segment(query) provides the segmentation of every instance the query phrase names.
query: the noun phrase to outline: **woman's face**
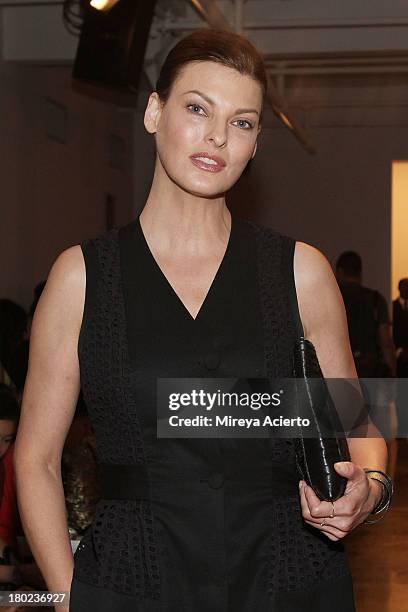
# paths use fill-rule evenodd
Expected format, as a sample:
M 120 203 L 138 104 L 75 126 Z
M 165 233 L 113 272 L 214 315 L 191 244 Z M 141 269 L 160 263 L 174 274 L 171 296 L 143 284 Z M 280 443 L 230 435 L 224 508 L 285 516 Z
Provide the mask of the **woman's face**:
M 166 104 L 162 105 L 157 93 L 153 92 L 150 96 L 145 115 L 145 127 L 151 133 L 155 133 L 158 160 L 170 180 L 189 193 L 203 197 L 213 197 L 228 191 L 237 181 L 251 158 L 255 155 L 258 134 L 260 130 L 259 119 L 262 106 L 262 89 L 259 83 L 249 76 L 215 62 L 199 61 L 185 65 L 174 83 Z M 199 159 L 214 155 L 214 160 Z
M 13 420 L 0 420 L 0 460 L 7 451 L 13 441 L 15 437 L 16 429 L 16 424 Z

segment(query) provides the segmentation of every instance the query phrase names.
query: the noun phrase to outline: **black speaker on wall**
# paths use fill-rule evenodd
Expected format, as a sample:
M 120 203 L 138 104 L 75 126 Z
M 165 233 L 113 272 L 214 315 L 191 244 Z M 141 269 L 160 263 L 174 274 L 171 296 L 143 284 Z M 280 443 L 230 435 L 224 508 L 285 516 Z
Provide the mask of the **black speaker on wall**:
M 85 15 L 73 70 L 73 79 L 110 89 L 136 92 L 141 74 L 147 42 L 157 0 L 119 0 L 108 10 L 98 10 L 86 2 Z

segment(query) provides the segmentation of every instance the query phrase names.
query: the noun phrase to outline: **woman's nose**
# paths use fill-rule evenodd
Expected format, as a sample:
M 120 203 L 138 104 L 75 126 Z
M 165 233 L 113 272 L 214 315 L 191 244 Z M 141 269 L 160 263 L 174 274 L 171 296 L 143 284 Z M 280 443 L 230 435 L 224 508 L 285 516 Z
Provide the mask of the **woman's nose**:
M 227 129 L 225 125 L 213 125 L 211 129 L 207 135 L 207 140 L 214 143 L 218 147 L 224 146 L 227 142 Z

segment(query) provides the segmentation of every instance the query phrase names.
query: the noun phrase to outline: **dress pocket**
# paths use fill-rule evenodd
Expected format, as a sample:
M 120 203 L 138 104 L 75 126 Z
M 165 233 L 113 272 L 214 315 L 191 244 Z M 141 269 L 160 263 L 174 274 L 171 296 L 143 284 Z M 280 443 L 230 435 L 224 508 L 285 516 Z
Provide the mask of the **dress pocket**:
M 82 536 L 73 556 L 76 564 L 83 555 L 87 557 L 90 553 L 96 561 L 97 558 L 93 532 L 93 523 L 91 523 L 85 530 Z
M 158 597 L 159 587 L 159 572 L 154 522 L 149 502 L 138 500 L 99 500 L 93 521 L 86 531 L 74 556 L 76 566 L 75 571 L 79 580 L 130 596 L 152 599 Z
M 74 562 L 73 580 L 71 584 L 71 589 L 74 585 L 76 577 L 83 581 L 94 583 L 97 574 L 98 560 L 95 543 L 95 539 L 93 531 L 93 522 L 85 530 L 73 556 Z

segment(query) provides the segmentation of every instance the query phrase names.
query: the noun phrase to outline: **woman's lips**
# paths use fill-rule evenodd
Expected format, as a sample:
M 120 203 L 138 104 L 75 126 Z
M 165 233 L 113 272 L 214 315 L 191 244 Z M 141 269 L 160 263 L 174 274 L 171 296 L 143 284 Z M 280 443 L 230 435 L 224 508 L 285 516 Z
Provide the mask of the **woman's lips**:
M 219 172 L 225 167 L 226 163 L 222 159 L 215 156 L 202 154 L 196 154 L 190 157 L 193 164 L 203 170 L 210 172 Z

